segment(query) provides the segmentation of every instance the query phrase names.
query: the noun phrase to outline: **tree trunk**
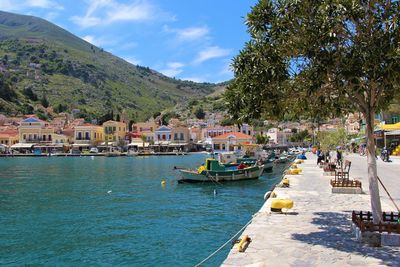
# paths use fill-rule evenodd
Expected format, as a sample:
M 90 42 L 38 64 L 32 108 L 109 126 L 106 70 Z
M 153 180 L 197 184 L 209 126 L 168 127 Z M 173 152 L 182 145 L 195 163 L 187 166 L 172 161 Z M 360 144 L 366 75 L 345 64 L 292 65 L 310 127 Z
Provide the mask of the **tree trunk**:
M 364 115 L 366 119 L 366 126 L 367 148 L 368 175 L 368 176 L 371 205 L 373 217 L 373 222 L 378 223 L 382 221 L 382 212 L 379 191 L 379 187 L 377 179 L 377 167 L 375 154 L 376 148 L 375 149 L 374 131 L 373 133 L 374 125 L 374 111 L 369 109 L 369 113 Z

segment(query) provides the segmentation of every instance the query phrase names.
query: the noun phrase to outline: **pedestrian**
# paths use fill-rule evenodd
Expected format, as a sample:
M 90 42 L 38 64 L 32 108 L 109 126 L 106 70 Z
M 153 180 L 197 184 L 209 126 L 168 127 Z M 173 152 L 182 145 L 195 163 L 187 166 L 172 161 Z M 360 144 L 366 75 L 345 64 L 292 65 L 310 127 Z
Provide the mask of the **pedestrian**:
M 342 165 L 342 155 L 341 150 L 340 152 L 338 148 L 336 152 L 336 158 L 337 164 L 340 168 Z

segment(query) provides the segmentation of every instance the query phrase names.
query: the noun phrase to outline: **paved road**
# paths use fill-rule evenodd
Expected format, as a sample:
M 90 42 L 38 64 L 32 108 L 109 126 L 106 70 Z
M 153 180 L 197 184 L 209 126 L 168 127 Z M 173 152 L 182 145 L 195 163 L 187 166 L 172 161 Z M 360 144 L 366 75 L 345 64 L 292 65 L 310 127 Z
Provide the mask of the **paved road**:
M 351 210 L 370 210 L 370 200 L 368 194 L 332 194 L 329 182 L 333 177 L 323 175 L 322 170 L 316 166 L 316 160 L 315 155 L 306 155 L 310 158 L 299 167 L 303 169 L 303 174 L 289 176 L 290 188 L 276 188 L 277 198 L 291 198 L 294 202 L 294 207 L 287 213 L 270 213 L 271 198 L 266 202 L 259 212 L 255 214 L 251 224 L 244 230 L 243 235 L 248 235 L 252 240 L 245 252 L 239 252 L 234 247 L 222 265 L 226 267 L 237 266 L 341 266 L 400 266 L 400 248 L 392 247 L 384 247 L 376 248 L 357 242 L 351 228 Z M 385 176 L 384 181 L 397 198 L 400 192 L 396 174 L 399 170 L 400 164 L 378 162 L 379 175 Z M 366 159 L 355 155 L 347 155 L 348 159 L 354 162 L 350 171 L 350 177 L 362 177 L 364 190 L 368 188 L 366 173 Z M 396 209 L 383 198 L 382 209 L 388 211 Z
M 377 161 L 378 175 L 389 192 L 394 199 L 398 206 L 400 207 L 400 157 L 391 157 L 392 162 L 384 162 L 379 158 Z M 368 181 L 367 172 L 367 156 L 362 157 L 357 154 L 348 154 L 350 155 L 345 155 L 345 159 L 351 160 L 352 164 L 350 171 L 350 176 L 361 180 L 363 184 L 363 188 L 366 193 L 369 193 Z M 394 207 L 384 189 L 380 185 L 380 193 L 381 199 L 389 204 L 394 208 Z

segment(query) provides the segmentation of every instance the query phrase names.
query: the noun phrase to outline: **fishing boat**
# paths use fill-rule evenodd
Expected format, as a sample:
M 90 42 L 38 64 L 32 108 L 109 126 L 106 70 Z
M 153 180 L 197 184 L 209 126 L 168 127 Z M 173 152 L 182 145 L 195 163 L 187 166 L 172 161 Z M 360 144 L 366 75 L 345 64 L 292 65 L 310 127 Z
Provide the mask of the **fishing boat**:
M 210 158 L 205 160 L 205 164 L 200 166 L 197 170 L 185 169 L 181 169 L 180 171 L 182 178 L 178 180 L 178 183 L 185 183 L 208 182 L 234 181 L 241 180 L 256 179 L 262 174 L 264 167 L 263 165 L 253 165 L 240 168 L 246 165 L 244 164 L 237 166 L 232 166 L 228 167 L 222 164 L 216 159 Z
M 246 156 L 246 155 L 242 157 L 237 155 L 235 152 L 225 152 L 219 154 L 218 157 L 219 162 L 224 165 L 228 167 L 231 166 L 237 166 L 243 163 L 247 165 L 255 165 L 253 164 L 263 165 L 265 171 L 271 171 L 273 168 L 274 163 L 274 159 L 273 159 L 267 155 L 257 155 L 257 158 L 255 157 Z
M 133 157 L 139 155 L 139 152 L 132 149 L 130 149 L 129 151 L 128 149 L 127 156 L 129 157 Z

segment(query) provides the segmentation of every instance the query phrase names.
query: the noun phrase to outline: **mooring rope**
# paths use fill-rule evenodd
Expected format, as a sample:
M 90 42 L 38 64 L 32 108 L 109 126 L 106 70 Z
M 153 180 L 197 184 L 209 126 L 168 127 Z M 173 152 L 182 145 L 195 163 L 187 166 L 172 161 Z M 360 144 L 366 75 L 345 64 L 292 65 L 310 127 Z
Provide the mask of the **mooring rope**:
M 388 195 L 394 205 L 399 213 L 400 213 L 400 209 L 399 208 L 396 204 L 394 200 L 388 191 L 379 177 L 377 175 L 377 178 L 380 183 Z
M 238 235 L 252 222 L 253 218 L 252 216 L 252 219 L 245 224 L 240 230 L 227 241 L 215 251 L 212 253 L 207 257 L 199 263 L 194 266 L 197 267 L 199 266 L 208 260 L 216 254 L 228 244 Z

